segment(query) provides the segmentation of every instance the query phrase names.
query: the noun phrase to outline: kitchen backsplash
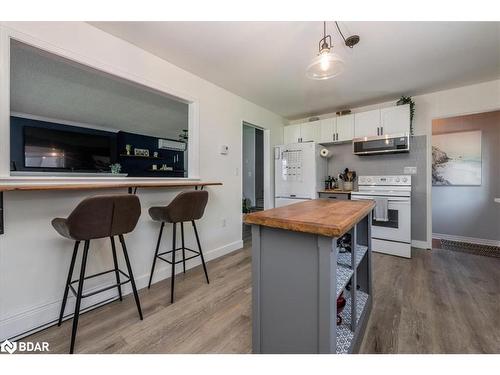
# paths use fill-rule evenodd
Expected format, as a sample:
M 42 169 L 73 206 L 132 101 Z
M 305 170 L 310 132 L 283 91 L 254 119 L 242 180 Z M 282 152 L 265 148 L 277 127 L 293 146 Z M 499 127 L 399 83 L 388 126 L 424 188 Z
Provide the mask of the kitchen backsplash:
M 352 143 L 333 145 L 326 147 L 332 155 L 328 163 L 328 174 L 335 177 L 345 168 L 356 171 L 357 175 L 403 175 L 405 167 L 417 167 L 417 174 L 412 175 L 412 240 L 427 241 L 427 226 L 426 181 L 427 135 L 410 137 L 410 153 L 404 153 L 364 156 L 360 156 L 352 154 Z

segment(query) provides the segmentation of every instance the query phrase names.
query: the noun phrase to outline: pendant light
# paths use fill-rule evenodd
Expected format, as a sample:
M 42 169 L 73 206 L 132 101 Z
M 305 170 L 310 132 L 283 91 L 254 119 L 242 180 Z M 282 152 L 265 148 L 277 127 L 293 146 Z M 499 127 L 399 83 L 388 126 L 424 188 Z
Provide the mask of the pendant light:
M 333 46 L 330 35 L 326 35 L 326 22 L 324 22 L 324 36 L 319 42 L 319 53 L 312 61 L 307 68 L 306 76 L 316 80 L 324 80 L 332 78 L 342 73 L 344 69 L 345 65 L 344 61 L 336 54 L 332 50 Z

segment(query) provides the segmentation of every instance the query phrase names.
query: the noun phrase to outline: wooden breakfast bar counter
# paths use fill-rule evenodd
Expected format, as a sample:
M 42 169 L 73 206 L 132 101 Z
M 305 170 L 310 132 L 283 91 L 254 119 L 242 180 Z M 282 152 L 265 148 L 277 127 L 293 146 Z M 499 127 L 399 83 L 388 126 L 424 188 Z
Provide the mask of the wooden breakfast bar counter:
M 371 266 L 371 213 L 375 204 L 371 201 L 346 201 L 317 199 L 309 201 L 246 215 L 245 223 L 252 225 L 252 265 L 253 295 L 252 299 L 253 327 L 253 353 L 355 353 L 359 348 L 371 309 L 372 297 Z M 340 252 L 336 241 L 347 233 L 351 233 L 351 252 Z M 337 324 L 337 300 L 342 294 L 346 300 L 345 308 L 339 314 L 342 323 Z
M 113 180 L 111 179 L 103 179 L 99 181 L 99 178 L 89 179 L 75 179 L 71 181 L 67 179 L 39 179 L 34 178 L 30 179 L 0 179 L 0 234 L 4 234 L 4 218 L 3 193 L 13 191 L 51 191 L 84 190 L 113 189 L 119 189 L 126 188 L 129 193 L 136 193 L 138 188 L 180 188 L 191 187 L 202 189 L 207 186 L 223 185 L 221 182 L 205 182 L 194 180 L 182 181 L 176 180 L 150 181 L 142 179 L 126 178 Z

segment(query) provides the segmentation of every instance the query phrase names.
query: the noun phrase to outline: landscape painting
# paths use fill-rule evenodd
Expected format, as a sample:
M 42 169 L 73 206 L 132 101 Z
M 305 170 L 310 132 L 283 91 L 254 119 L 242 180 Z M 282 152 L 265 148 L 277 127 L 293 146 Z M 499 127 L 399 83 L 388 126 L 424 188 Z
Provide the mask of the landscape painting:
M 481 167 L 482 163 L 481 156 L 481 131 L 467 131 L 451 133 L 432 135 L 432 185 L 481 185 L 482 176 Z

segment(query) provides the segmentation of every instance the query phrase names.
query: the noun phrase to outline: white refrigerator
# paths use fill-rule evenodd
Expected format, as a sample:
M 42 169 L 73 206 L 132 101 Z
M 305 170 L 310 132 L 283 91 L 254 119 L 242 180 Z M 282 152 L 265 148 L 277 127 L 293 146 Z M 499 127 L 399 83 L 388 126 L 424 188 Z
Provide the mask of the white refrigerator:
M 280 207 L 299 202 L 317 198 L 319 190 L 324 187 L 324 181 L 326 176 L 327 168 L 326 159 L 320 156 L 320 146 L 313 142 L 306 142 L 275 146 L 274 150 L 275 168 L 275 207 Z

